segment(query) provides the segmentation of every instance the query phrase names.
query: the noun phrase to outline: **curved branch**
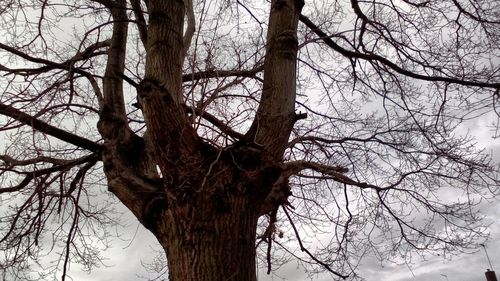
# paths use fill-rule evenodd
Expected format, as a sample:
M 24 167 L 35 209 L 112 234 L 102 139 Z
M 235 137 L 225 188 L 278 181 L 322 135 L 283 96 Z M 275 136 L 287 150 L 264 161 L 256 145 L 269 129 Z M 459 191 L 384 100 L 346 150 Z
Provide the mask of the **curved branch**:
M 254 68 L 249 70 L 210 70 L 192 73 L 182 75 L 182 81 L 185 82 L 193 81 L 203 79 L 230 77 L 234 76 L 243 77 L 256 78 L 255 75 L 260 72 L 264 70 L 264 65 L 259 65 Z
M 5 71 L 10 73 L 14 73 L 23 72 L 27 74 L 36 73 L 46 72 L 55 69 L 59 69 L 71 71 L 82 75 L 86 77 L 91 77 L 91 74 L 78 68 L 73 68 L 73 66 L 76 61 L 88 59 L 95 56 L 105 54 L 105 52 L 95 52 L 99 49 L 110 46 L 111 42 L 110 40 L 106 40 L 98 42 L 91 45 L 84 50 L 76 53 L 74 56 L 67 60 L 59 63 L 46 59 L 34 57 L 15 48 L 4 44 L 0 42 L 0 48 L 26 60 L 34 63 L 41 64 L 46 65 L 38 68 L 27 68 L 11 69 L 3 65 L 0 65 L 0 71 Z
M 245 136 L 244 135 L 232 129 L 227 123 L 223 122 L 213 115 L 209 113 L 198 108 L 196 108 L 185 105 L 185 109 L 186 113 L 191 113 L 197 116 L 199 116 L 212 124 L 222 131 L 222 133 L 226 134 L 231 137 L 237 139 L 241 139 Z
M 48 163 L 56 165 L 62 165 L 72 161 L 74 160 L 69 160 L 56 158 L 45 156 L 39 156 L 34 158 L 21 160 L 17 159 L 14 158 L 8 155 L 0 155 L 0 160 L 7 164 L 7 166 L 25 166 L 34 164 L 39 163 Z
M 352 51 L 345 49 L 336 43 L 324 32 L 307 17 L 303 15 L 300 15 L 300 21 L 313 31 L 316 35 L 320 37 L 326 45 L 348 58 L 356 58 L 374 62 L 378 62 L 388 67 L 396 72 L 405 76 L 425 81 L 436 82 L 442 82 L 456 84 L 466 86 L 489 88 L 500 90 L 500 83 L 491 83 L 478 81 L 464 80 L 449 77 L 437 76 L 429 76 L 416 73 L 401 67 L 386 58 L 376 54 L 369 54 Z
M 120 0 L 118 7 L 111 9 L 111 14 L 114 19 L 110 46 L 108 49 L 108 56 L 103 83 L 103 104 L 101 109 L 100 120 L 101 124 L 105 121 L 106 125 L 118 127 L 113 129 L 121 130 L 126 129 L 121 126 L 125 124 L 126 116 L 126 112 L 123 94 L 123 81 L 118 77 L 117 73 L 122 73 L 125 67 L 126 45 L 128 36 L 128 16 L 126 12 L 126 1 Z M 111 138 L 108 130 L 104 130 L 98 125 L 101 135 L 106 139 Z
M 309 257 L 322 266 L 330 272 L 337 276 L 343 278 L 341 279 L 345 279 L 349 277 L 348 275 L 344 275 L 332 269 L 329 265 L 315 257 L 307 248 L 305 248 L 303 244 L 296 226 L 295 225 L 285 206 L 281 206 L 289 222 L 293 229 L 295 236 L 296 237 L 299 244 L 300 248 L 301 251 L 306 253 Z

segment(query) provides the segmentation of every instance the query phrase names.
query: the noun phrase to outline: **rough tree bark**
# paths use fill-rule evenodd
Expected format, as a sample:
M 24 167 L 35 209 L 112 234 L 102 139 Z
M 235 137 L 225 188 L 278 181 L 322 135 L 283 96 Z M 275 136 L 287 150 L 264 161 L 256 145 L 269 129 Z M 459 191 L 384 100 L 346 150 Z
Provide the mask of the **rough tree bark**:
M 147 127 L 147 137 L 141 138 L 133 134 L 126 124 L 121 79 L 127 34 L 125 1 L 121 1 L 121 6 L 110 8 L 115 21 L 104 87 L 104 99 L 100 116 L 99 129 L 105 141 L 103 158 L 110 189 L 158 239 L 167 254 L 170 280 L 234 280 L 249 281 L 256 280 L 255 251 L 257 220 L 263 214 L 274 211 L 288 196 L 285 176 L 282 172 L 282 159 L 291 130 L 296 119 L 294 111 L 295 101 L 296 60 L 298 45 L 296 31 L 303 2 L 291 0 L 273 0 L 271 6 L 264 72 L 264 88 L 256 118 L 247 134 L 236 145 L 220 150 L 202 142 L 186 115 L 182 97 L 182 69 L 186 46 L 183 45 L 184 1 L 150 0 L 148 4 L 149 20 L 146 43 L 146 62 L 145 77 L 137 87 L 139 101 Z M 156 174 L 155 165 L 159 167 L 162 177 Z

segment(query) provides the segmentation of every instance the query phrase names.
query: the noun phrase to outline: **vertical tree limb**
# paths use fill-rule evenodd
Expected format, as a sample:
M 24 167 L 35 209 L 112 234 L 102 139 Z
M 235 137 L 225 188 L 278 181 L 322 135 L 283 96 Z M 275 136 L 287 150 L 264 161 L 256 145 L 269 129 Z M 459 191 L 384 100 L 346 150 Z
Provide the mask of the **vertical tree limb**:
M 194 129 L 192 128 L 185 112 L 182 94 L 182 67 L 184 56 L 183 28 L 185 11 L 184 2 L 176 1 L 151 0 L 148 5 L 150 18 L 148 28 L 149 37 L 148 39 L 145 72 L 145 77 L 139 86 L 139 97 L 151 141 L 156 153 L 158 163 L 163 174 L 168 175 L 172 169 L 182 170 L 187 168 L 183 164 L 199 165 L 199 139 Z
M 134 14 L 134 16 L 137 22 L 137 26 L 139 33 L 140 38 L 144 46 L 148 45 L 147 44 L 147 36 L 148 38 L 147 31 L 147 24 L 141 7 L 140 0 L 131 0 L 131 3 Z
M 187 25 L 186 30 L 184 34 L 183 40 L 184 52 L 184 57 L 185 57 L 188 51 L 191 44 L 192 38 L 194 34 L 195 30 L 195 18 L 193 5 L 193 1 L 191 0 L 184 0 L 185 4 L 187 21 Z
M 263 90 L 256 116 L 247 134 L 248 141 L 253 142 L 262 147 L 266 161 L 276 161 L 280 160 L 284 151 L 295 120 L 294 114 L 296 90 L 296 66 L 298 46 L 297 35 L 297 29 L 299 18 L 303 4 L 299 1 L 289 0 L 273 0 L 271 5 L 264 70 L 264 79 Z

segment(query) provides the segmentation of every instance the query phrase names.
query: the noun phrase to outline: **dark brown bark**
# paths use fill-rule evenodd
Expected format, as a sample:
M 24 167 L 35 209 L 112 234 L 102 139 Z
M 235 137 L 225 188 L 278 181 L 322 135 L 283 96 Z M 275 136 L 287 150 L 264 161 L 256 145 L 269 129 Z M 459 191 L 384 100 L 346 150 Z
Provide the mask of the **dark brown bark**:
M 183 38 L 184 5 L 182 1 L 149 1 L 149 18 L 145 79 L 139 84 L 139 96 L 147 127 L 151 137 L 151 144 L 154 149 L 156 160 L 164 176 L 168 177 L 177 178 L 182 182 L 184 176 L 177 176 L 186 170 L 196 169 L 202 159 L 200 155 L 200 141 L 187 118 L 182 99 L 182 65 L 184 53 Z
M 256 280 L 255 255 L 255 245 L 257 222 L 265 196 L 262 192 L 270 189 L 279 175 L 270 173 L 270 168 L 253 171 L 245 171 L 241 169 L 254 156 L 230 149 L 216 153 L 205 152 L 206 163 L 195 171 L 188 171 L 192 176 L 189 180 L 173 186 L 167 185 L 166 198 L 159 197 L 147 207 L 144 224 L 153 232 L 165 250 L 167 256 L 170 280 L 233 280 L 252 281 Z
M 147 194 L 156 194 L 161 188 L 155 166 L 150 156 L 150 148 L 144 139 L 134 134 L 128 125 L 124 100 L 122 73 L 124 72 L 128 30 L 127 1 L 119 0 L 110 5 L 109 9 L 114 21 L 110 47 L 108 51 L 108 57 L 103 84 L 103 99 L 100 106 L 98 129 L 104 140 L 104 148 L 102 154 L 102 160 L 104 164 L 104 169 L 108 182 L 108 189 L 144 224 L 144 211 L 147 207 L 152 197 Z
M 183 1 L 149 0 L 148 4 L 149 20 L 147 28 L 145 77 L 137 86 L 140 106 L 145 118 L 148 134 L 143 138 L 134 135 L 126 125 L 120 122 L 124 117 L 122 90 L 115 82 L 123 78 L 124 43 L 121 48 L 113 48 L 114 44 L 123 40 L 126 33 L 126 23 L 115 23 L 105 83 L 104 105 L 99 128 L 105 140 L 106 151 L 102 154 L 110 189 L 158 239 L 167 254 L 170 280 L 217 281 L 226 280 L 256 281 L 255 257 L 255 242 L 258 217 L 279 207 L 289 194 L 286 178 L 282 178 L 280 164 L 295 119 L 294 115 L 297 41 L 296 33 L 301 4 L 292 0 L 282 1 L 273 1 L 268 36 L 268 46 L 264 69 L 264 88 L 255 123 L 245 136 L 237 134 L 242 140 L 230 147 L 218 148 L 204 143 L 191 125 L 186 113 L 186 106 L 182 99 L 182 65 L 186 47 L 182 35 L 185 10 Z M 122 10 L 115 10 L 115 22 L 125 15 Z M 155 174 L 157 164 L 161 172 L 162 178 Z
M 233 280 L 252 281 L 256 280 L 255 251 L 256 224 L 258 215 L 246 194 L 237 192 L 230 187 L 226 191 L 224 186 L 207 186 L 205 191 L 186 205 L 179 205 L 173 206 L 163 214 L 156 235 L 166 252 L 168 260 L 169 275 L 171 281 L 189 280 L 198 281 Z

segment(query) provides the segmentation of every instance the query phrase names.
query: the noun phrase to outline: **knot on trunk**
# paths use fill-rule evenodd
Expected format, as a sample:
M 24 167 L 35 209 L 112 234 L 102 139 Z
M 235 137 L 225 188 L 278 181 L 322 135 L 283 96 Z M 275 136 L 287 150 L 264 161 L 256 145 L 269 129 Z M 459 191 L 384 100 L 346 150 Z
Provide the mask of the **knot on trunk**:
M 138 88 L 138 93 L 139 101 L 142 102 L 143 100 L 147 100 L 151 98 L 156 94 L 154 93 L 160 93 L 162 101 L 168 104 L 172 104 L 173 100 L 166 86 L 162 84 L 158 81 L 154 79 L 146 78 L 139 83 Z
M 245 181 L 247 182 L 246 187 L 246 193 L 250 194 L 255 196 L 256 200 L 260 202 L 266 201 L 270 194 L 274 193 L 275 188 L 279 190 L 283 189 L 282 187 L 276 188 L 277 185 L 281 186 L 281 184 L 283 181 L 283 175 L 282 177 L 283 170 L 280 166 L 275 164 L 271 164 L 260 169 L 252 171 L 249 171 L 244 174 Z M 277 196 L 271 196 L 274 198 L 282 197 L 286 199 L 288 195 L 287 192 L 281 192 L 281 195 Z
M 268 214 L 275 211 L 282 205 L 289 205 L 288 197 L 292 194 L 288 181 L 288 177 L 280 176 L 273 184 L 270 189 L 263 201 L 260 210 L 260 215 Z
M 150 198 L 144 205 L 142 220 L 142 224 L 148 229 L 155 233 L 158 227 L 158 223 L 162 221 L 162 215 L 168 207 L 166 196 L 162 195 L 155 195 Z
M 238 169 L 249 171 L 258 169 L 261 164 L 262 160 L 262 147 L 256 143 L 248 142 L 243 140 L 235 143 L 226 150 L 228 152 L 229 160 L 235 164 Z
M 117 110 L 105 104 L 99 114 L 100 119 L 97 124 L 98 131 L 104 138 L 108 140 L 113 139 L 118 139 L 122 138 L 123 139 L 128 131 L 127 121 L 119 115 L 115 113 Z
M 296 59 L 298 47 L 298 39 L 296 34 L 294 30 L 285 30 L 276 36 L 272 42 L 271 40 L 270 48 L 276 49 L 276 54 L 279 54 L 285 58 L 290 59 Z

